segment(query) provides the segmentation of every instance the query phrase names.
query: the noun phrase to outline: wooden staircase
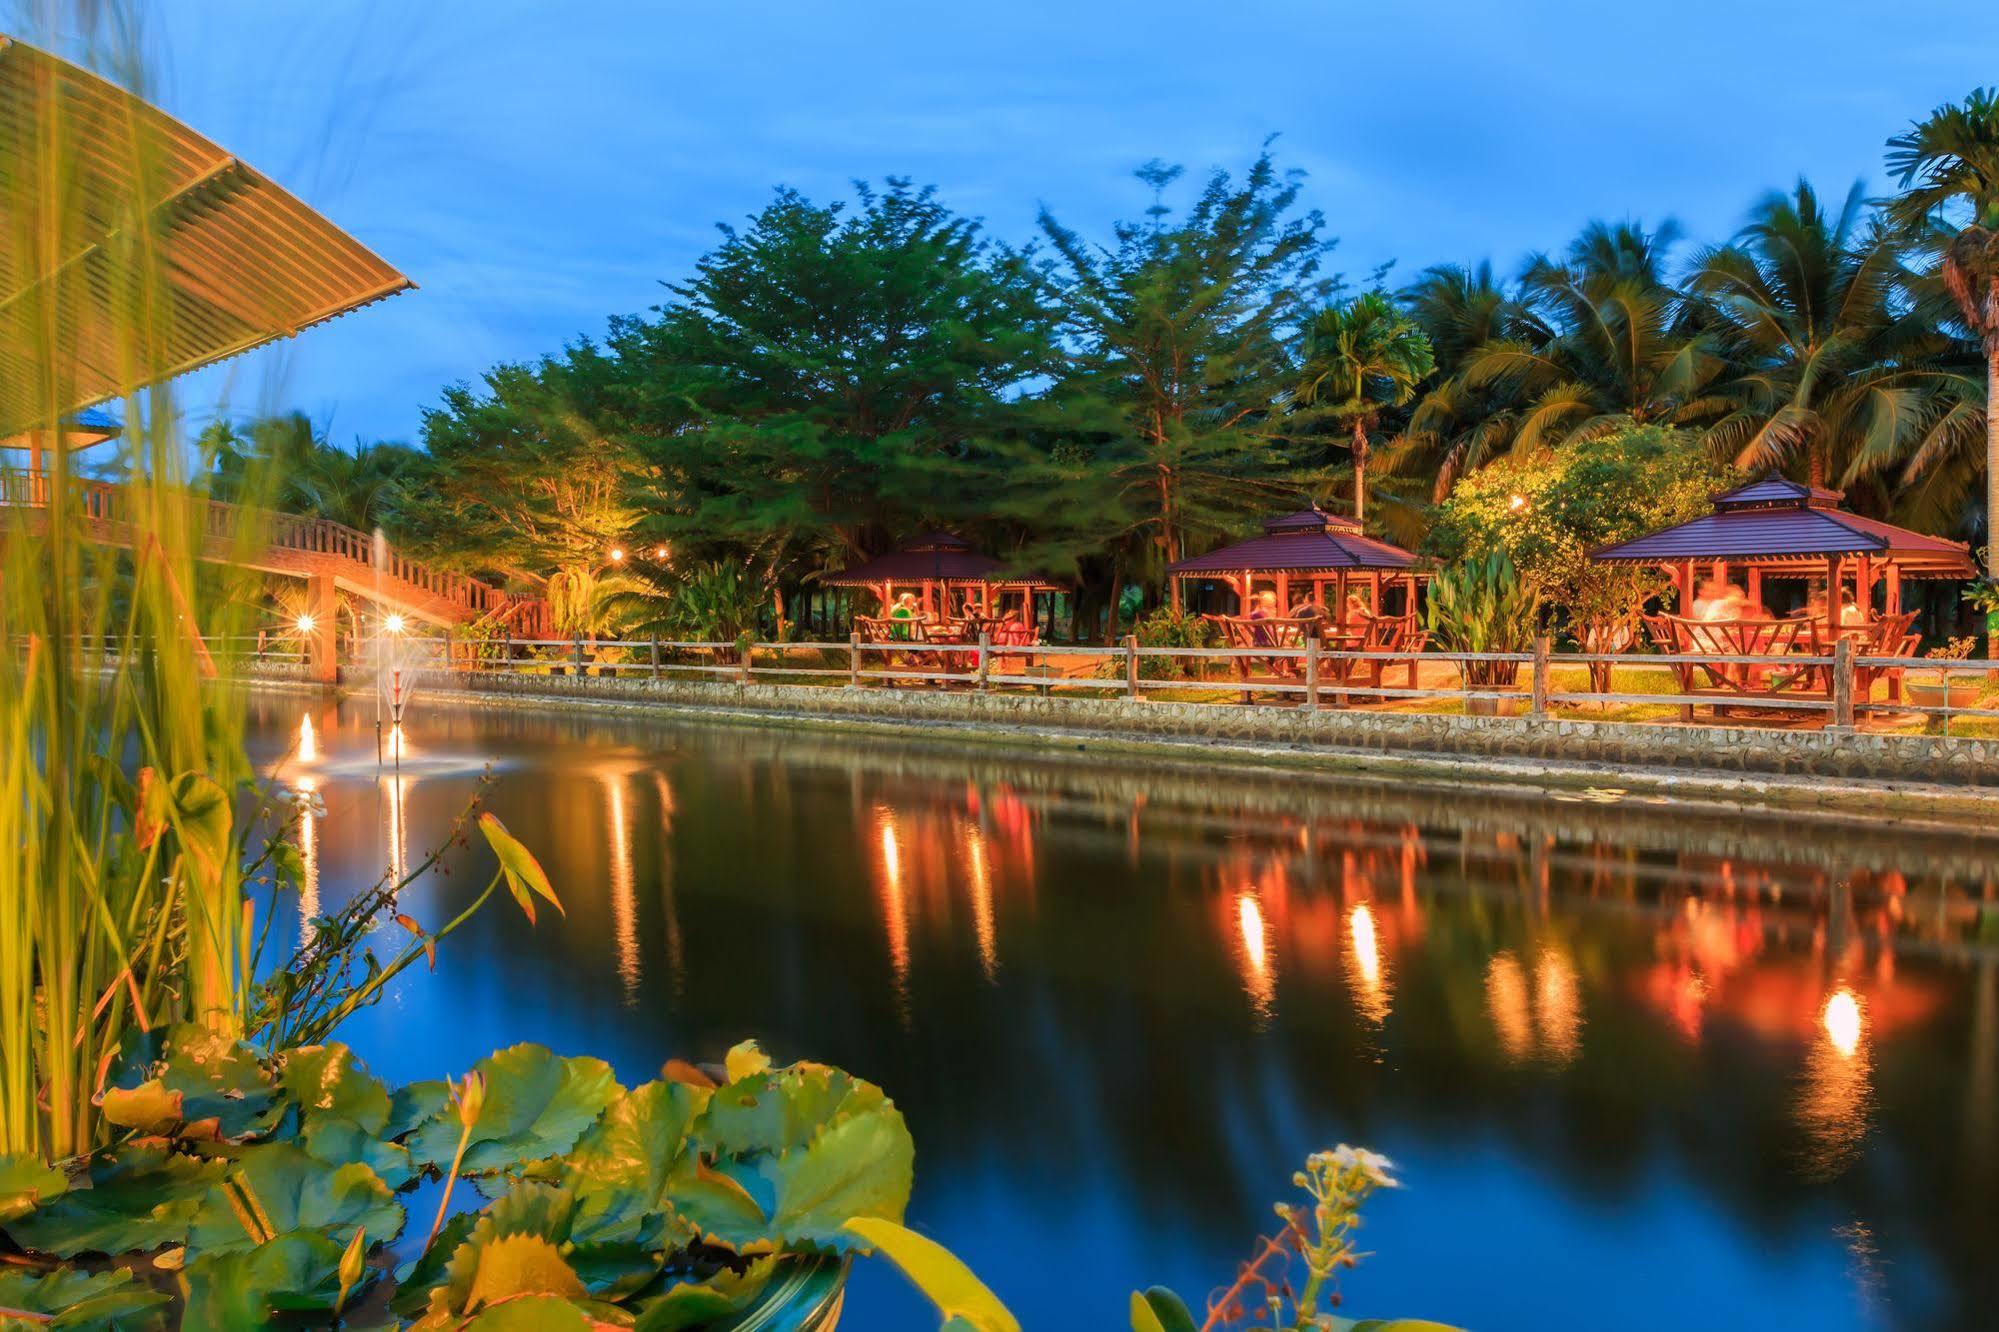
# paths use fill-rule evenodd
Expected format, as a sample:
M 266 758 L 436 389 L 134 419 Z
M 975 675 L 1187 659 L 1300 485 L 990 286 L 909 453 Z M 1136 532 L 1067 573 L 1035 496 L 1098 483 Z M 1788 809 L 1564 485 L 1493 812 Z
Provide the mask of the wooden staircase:
M 438 570 L 400 555 L 385 541 L 340 523 L 212 501 L 199 501 L 204 559 L 254 568 L 274 574 L 324 582 L 397 613 L 447 628 L 487 619 L 494 629 L 522 638 L 546 637 L 550 628 L 549 607 L 544 599 L 518 597 L 470 576 Z M 131 504 L 123 486 L 73 477 L 69 482 L 96 541 L 129 547 L 132 543 Z M 40 510 L 48 506 L 50 479 L 44 471 L 0 470 L 0 507 Z

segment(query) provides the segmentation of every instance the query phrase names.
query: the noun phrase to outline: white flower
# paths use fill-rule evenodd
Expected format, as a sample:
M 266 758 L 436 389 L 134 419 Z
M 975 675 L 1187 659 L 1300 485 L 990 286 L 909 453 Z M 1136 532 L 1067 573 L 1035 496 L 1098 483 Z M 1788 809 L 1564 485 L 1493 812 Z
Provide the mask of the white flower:
M 1342 1144 L 1331 1153 L 1332 1161 L 1343 1169 L 1356 1169 L 1378 1187 L 1387 1188 L 1400 1187 L 1399 1181 L 1390 1173 L 1395 1167 L 1393 1161 L 1381 1154 L 1362 1148 L 1357 1148 Z

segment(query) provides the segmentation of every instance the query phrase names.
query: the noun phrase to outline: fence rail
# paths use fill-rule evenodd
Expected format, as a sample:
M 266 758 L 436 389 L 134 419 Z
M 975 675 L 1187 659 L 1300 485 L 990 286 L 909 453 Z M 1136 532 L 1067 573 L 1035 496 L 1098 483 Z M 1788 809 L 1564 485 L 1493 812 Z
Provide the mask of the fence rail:
M 402 638 L 397 649 L 414 665 L 457 671 L 836 684 L 851 688 L 961 688 L 1200 703 L 1222 706 L 1273 703 L 1311 710 L 1328 707 L 1504 713 L 1538 717 L 1623 709 L 1620 721 L 1661 723 L 1688 719 L 1696 707 L 1735 718 L 1758 713 L 1773 721 L 1820 723 L 1842 729 L 1912 717 L 1943 724 L 1999 718 L 1999 662 L 1861 656 L 1845 643 L 1829 654 L 1735 655 L 1555 652 L 1545 639 L 1530 653 L 1332 651 L 1310 642 L 1294 647 L 1148 647 L 1129 639 L 1110 646 L 1036 644 L 827 641 L 741 643 L 661 638 L 599 640 L 501 637 L 479 640 Z M 1657 677 L 1676 668 L 1741 679 L 1739 691 L 1717 684 L 1687 692 Z M 1772 678 L 1813 684 L 1758 688 L 1753 682 Z M 1971 695 L 1944 687 L 1972 682 Z

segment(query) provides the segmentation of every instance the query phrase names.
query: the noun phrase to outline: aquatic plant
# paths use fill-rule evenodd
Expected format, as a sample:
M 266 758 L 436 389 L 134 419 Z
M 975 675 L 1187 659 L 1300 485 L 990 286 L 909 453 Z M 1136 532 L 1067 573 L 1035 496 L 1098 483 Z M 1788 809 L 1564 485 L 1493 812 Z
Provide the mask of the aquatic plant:
M 51 1168 L 28 1156 L 0 1158 L 0 1230 L 22 1255 L 0 1278 L 0 1307 L 25 1322 L 208 1329 L 353 1323 L 428 1328 L 719 1328 L 764 1304 L 804 1310 L 833 1302 L 850 1258 L 880 1250 L 930 1291 L 957 1327 L 1016 1332 L 1018 1325 L 954 1258 L 900 1225 L 912 1182 L 913 1146 L 900 1113 L 878 1087 L 823 1064 L 774 1065 L 753 1042 L 736 1045 L 718 1070 L 670 1060 L 657 1078 L 626 1089 L 603 1061 L 521 1044 L 492 1054 L 461 1080 L 387 1088 L 342 1044 L 306 1045 L 272 1056 L 195 1026 L 173 1028 L 150 1056 L 134 1050 L 115 1063 L 104 1098 L 106 1116 L 125 1134 L 115 1145 Z M 398 1257 L 391 1247 L 409 1224 L 406 1196 L 427 1180 L 446 1187 L 423 1244 Z M 474 1185 L 482 1205 L 452 1213 L 453 1185 Z
M 1354 1243 L 1364 1204 L 1376 1190 L 1400 1188 L 1389 1159 L 1370 1150 L 1343 1145 L 1312 1154 L 1292 1182 L 1306 1194 L 1303 1202 L 1279 1202 L 1274 1209 L 1283 1226 L 1261 1240 L 1255 1257 L 1241 1266 L 1233 1283 L 1209 1297 L 1204 1318 L 1197 1323 L 1186 1302 L 1163 1286 L 1132 1294 L 1130 1308 L 1131 1332 L 1221 1332 L 1225 1329 L 1284 1329 L 1290 1332 L 1453 1332 L 1444 1325 L 1420 1320 L 1349 1320 L 1321 1309 L 1338 1302 L 1337 1278 L 1365 1257 Z M 1288 1271 L 1295 1261 L 1305 1269 L 1302 1280 L 1294 1286 Z

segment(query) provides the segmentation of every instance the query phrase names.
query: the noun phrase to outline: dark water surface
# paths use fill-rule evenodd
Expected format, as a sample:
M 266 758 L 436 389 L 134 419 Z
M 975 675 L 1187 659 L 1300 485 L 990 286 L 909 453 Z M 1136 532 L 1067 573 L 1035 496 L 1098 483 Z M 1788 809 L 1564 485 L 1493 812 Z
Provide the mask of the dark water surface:
M 1377 1199 L 1364 1239 L 1376 1253 L 1345 1281 L 1349 1313 L 1421 1315 L 1484 1329 L 1973 1328 L 1999 1318 L 1999 924 L 1992 842 L 1972 833 L 1718 812 L 1598 792 L 1582 797 L 1308 778 L 885 740 L 558 715 L 414 710 L 400 777 L 376 774 L 373 706 L 264 701 L 256 739 L 269 764 L 310 736 L 278 772 L 325 795 L 306 855 L 320 903 L 330 905 L 437 843 L 491 761 L 490 807 L 543 858 L 569 912 L 531 929 L 509 905 L 492 908 L 344 1032 L 378 1074 L 397 1081 L 457 1072 L 494 1048 L 524 1039 L 609 1058 L 631 1084 L 672 1056 L 711 1060 L 749 1034 L 779 1057 L 831 1060 L 886 1086 L 906 1114 L 919 1148 L 911 1221 L 968 1259 L 1032 1329 L 1123 1329 L 1128 1291 L 1163 1281 L 1197 1301 L 1248 1255 L 1305 1154 L 1345 1140 L 1393 1155 L 1409 1187 Z M 864 1265 L 847 1306 L 855 1332 L 934 1328 L 934 1319 L 885 1267 Z M 453 875 L 423 880 L 404 908 L 435 923 L 490 873 L 468 852 Z

